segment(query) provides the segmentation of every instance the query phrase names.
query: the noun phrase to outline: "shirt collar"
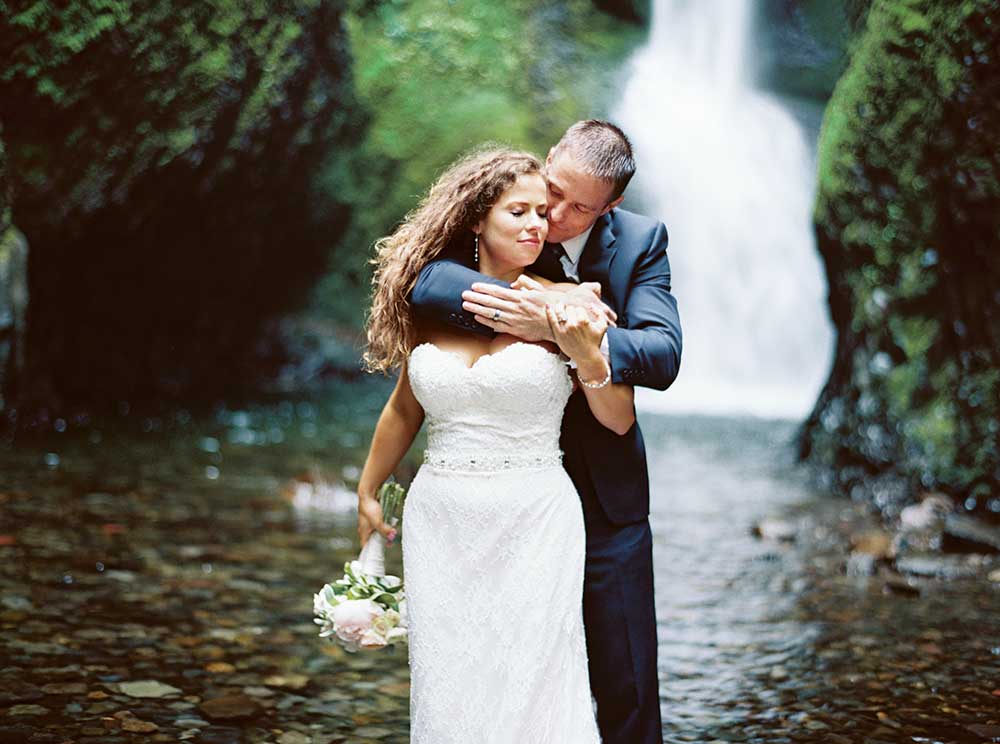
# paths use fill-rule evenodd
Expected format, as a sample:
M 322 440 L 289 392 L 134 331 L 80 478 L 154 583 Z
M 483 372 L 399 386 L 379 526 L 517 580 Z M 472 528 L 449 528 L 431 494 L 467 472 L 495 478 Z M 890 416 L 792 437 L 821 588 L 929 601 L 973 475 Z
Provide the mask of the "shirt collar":
M 577 236 L 566 240 L 562 242 L 563 247 L 571 261 L 574 263 L 578 263 L 588 239 L 594 228 L 596 221 L 593 225 L 585 231 Z

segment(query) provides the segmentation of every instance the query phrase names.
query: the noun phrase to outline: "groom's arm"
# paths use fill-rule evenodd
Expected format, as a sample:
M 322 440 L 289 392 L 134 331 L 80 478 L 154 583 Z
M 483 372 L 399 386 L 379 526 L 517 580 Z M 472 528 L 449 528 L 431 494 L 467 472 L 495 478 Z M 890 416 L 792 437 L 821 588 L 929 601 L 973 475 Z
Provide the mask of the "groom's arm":
M 489 283 L 509 289 L 509 283 L 490 277 L 463 265 L 454 259 L 447 258 L 434 261 L 425 266 L 418 277 L 410 298 L 411 304 L 417 314 L 425 318 L 479 334 L 491 337 L 495 335 L 494 330 L 476 321 L 475 315 L 463 308 L 462 292 L 471 288 L 472 283 L 478 282 Z
M 444 258 L 430 263 L 422 269 L 410 297 L 411 305 L 416 313 L 425 318 L 485 336 L 492 336 L 496 333 L 507 333 L 528 341 L 553 341 L 545 309 L 547 304 L 560 302 L 584 306 L 598 301 L 600 288 L 598 284 L 569 285 L 560 291 L 560 286 L 512 289 L 509 283 L 491 277 L 469 268 L 452 258 Z M 497 310 L 501 313 L 501 320 L 493 322 L 492 317 Z M 608 309 L 609 321 L 614 322 L 614 313 Z M 472 291 L 473 284 L 480 291 Z M 489 290 L 496 294 L 483 294 Z
M 612 381 L 664 390 L 674 382 L 679 370 L 682 346 L 682 335 L 676 300 L 671 293 L 671 275 L 669 261 L 666 253 L 668 241 L 667 231 L 663 223 L 658 223 L 649 245 L 634 270 L 624 314 L 627 321 L 625 328 L 610 327 L 606 333 L 611 361 Z

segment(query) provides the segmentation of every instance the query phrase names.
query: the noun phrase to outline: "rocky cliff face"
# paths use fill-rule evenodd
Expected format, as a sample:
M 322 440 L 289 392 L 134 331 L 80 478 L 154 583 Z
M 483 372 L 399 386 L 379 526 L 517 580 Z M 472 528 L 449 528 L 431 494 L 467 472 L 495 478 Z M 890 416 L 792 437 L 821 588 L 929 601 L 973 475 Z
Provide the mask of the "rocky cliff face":
M 652 0 L 594 0 L 594 6 L 611 15 L 633 23 L 648 24 L 652 11 Z
M 341 204 L 314 188 L 318 171 L 338 156 L 357 127 L 340 3 L 283 0 L 273 3 L 42 4 L 0 19 L 0 48 L 12 50 L 0 78 L 12 218 L 30 244 L 30 307 L 25 368 L 15 403 L 23 410 L 64 411 L 76 405 L 141 399 L 172 400 L 240 391 L 265 370 L 267 350 L 258 349 L 260 327 L 269 316 L 295 306 L 324 269 L 329 246 L 347 219 Z
M 892 509 L 922 490 L 944 490 L 969 509 L 990 514 L 1000 509 L 1000 185 L 1000 1 L 874 0 L 853 46 L 849 67 L 837 85 L 826 112 L 820 144 L 815 228 L 830 283 L 830 308 L 839 333 L 835 363 L 828 382 L 800 435 L 801 456 L 836 471 L 836 484 L 845 491 L 869 491 L 881 506 Z

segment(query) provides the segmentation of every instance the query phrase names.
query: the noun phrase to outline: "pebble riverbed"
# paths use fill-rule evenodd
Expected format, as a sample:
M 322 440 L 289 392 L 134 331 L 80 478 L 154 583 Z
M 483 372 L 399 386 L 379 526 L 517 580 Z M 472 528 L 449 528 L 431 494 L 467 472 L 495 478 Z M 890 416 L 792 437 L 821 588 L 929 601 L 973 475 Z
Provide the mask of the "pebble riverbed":
M 222 408 L 200 417 L 180 411 L 170 417 L 95 423 L 0 453 L 0 742 L 277 742 L 281 744 L 407 742 L 409 689 L 406 651 L 349 654 L 316 636 L 311 596 L 356 554 L 353 487 L 386 387 L 348 383 L 326 397 Z M 845 571 L 851 535 L 878 525 L 865 506 L 817 493 L 790 459 L 794 423 L 725 418 L 642 416 L 650 462 L 664 741 L 673 742 L 1000 742 L 1000 585 L 985 578 L 994 562 L 969 556 L 964 578 L 909 577 L 904 584 Z M 751 528 L 765 518 L 791 526 L 781 540 L 754 536 Z M 418 463 L 418 446 L 399 471 L 405 483 Z M 389 554 L 390 572 L 401 572 L 399 549 Z

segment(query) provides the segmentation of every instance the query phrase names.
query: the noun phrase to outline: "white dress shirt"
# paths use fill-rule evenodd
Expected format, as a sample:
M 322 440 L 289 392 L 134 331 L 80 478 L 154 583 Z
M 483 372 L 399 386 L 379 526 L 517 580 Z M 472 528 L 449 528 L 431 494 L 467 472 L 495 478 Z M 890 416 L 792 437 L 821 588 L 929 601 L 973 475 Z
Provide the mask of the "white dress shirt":
M 593 224 L 591 227 L 576 237 L 567 240 L 562 243 L 566 256 L 561 256 L 560 260 L 563 266 L 565 275 L 576 283 L 580 282 L 578 271 L 580 258 L 594 226 Z

